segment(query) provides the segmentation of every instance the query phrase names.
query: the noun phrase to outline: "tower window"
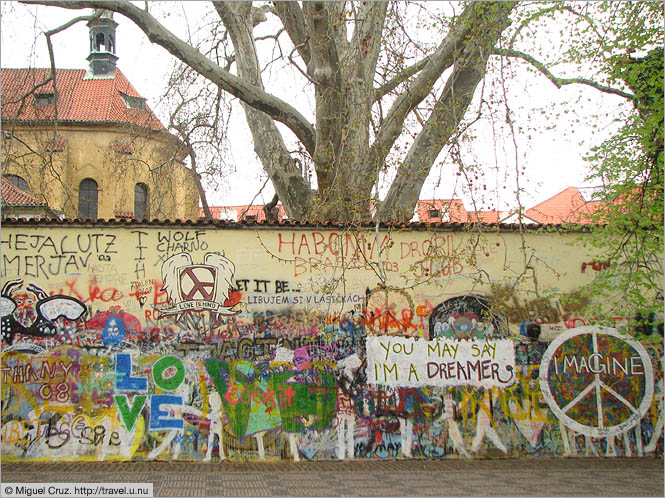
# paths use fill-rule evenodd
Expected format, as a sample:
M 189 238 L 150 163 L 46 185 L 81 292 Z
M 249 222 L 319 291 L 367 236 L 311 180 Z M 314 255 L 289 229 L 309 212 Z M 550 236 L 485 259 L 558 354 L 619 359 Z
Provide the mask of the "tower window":
M 140 97 L 130 96 L 121 92 L 120 93 L 121 97 L 126 106 L 131 109 L 142 110 L 146 110 L 146 104 L 145 106 L 146 99 Z
M 8 181 L 21 190 L 26 192 L 30 192 L 30 188 L 29 185 L 25 179 L 17 175 L 13 175 L 9 174 L 4 176 Z
M 46 106 L 54 104 L 54 93 L 40 93 L 34 95 L 34 105 L 39 106 Z
M 80 218 L 89 219 L 96 219 L 98 215 L 98 183 L 94 180 L 89 178 L 82 181 L 79 186 L 79 191 L 78 210 Z
M 97 33 L 95 39 L 95 45 L 96 51 L 102 51 L 102 47 L 105 47 L 105 43 L 104 34 L 102 33 Z
M 149 217 L 149 199 L 148 188 L 146 184 L 140 183 L 136 183 L 134 191 L 134 217 L 137 219 L 145 219 Z

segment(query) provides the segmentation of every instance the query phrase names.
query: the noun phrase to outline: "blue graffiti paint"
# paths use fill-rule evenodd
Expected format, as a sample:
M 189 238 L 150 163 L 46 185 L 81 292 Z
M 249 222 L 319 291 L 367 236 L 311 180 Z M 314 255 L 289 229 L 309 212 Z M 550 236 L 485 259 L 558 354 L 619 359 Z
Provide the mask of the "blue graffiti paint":
M 174 418 L 170 417 L 169 411 L 162 409 L 162 405 L 177 405 L 182 407 L 183 401 L 182 396 L 169 395 L 165 394 L 156 394 L 151 396 L 150 405 L 151 414 L 150 412 L 149 430 L 152 431 L 159 430 L 180 429 L 184 429 L 184 422 L 182 418 Z
M 105 346 L 108 346 L 120 344 L 123 340 L 125 335 L 125 328 L 124 324 L 120 318 L 116 316 L 111 316 L 106 322 L 102 334 L 102 341 Z
M 115 355 L 115 387 L 117 391 L 147 392 L 148 383 L 146 377 L 132 377 L 131 374 L 132 363 L 130 354 L 124 353 L 119 353 Z

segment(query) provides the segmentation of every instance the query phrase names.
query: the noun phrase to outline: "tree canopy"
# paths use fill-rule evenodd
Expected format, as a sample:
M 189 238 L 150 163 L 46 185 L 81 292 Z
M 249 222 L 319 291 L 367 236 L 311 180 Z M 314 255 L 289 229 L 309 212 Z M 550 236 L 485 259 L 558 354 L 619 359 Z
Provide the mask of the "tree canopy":
M 612 83 L 623 83 L 632 93 L 633 110 L 616 134 L 594 149 L 587 158 L 590 164 L 589 180 L 603 185 L 593 196 L 602 208 L 596 210 L 592 218 L 597 225 L 585 244 L 595 247 L 599 257 L 607 267 L 585 290 L 586 294 L 595 296 L 593 313 L 600 316 L 611 314 L 633 317 L 637 332 L 650 333 L 659 322 L 662 335 L 663 277 L 663 245 L 664 194 L 663 171 L 664 111 L 663 6 L 662 2 L 636 2 L 612 6 L 610 2 L 601 5 L 607 14 L 621 18 L 624 22 L 618 24 L 610 39 L 613 53 L 603 59 Z

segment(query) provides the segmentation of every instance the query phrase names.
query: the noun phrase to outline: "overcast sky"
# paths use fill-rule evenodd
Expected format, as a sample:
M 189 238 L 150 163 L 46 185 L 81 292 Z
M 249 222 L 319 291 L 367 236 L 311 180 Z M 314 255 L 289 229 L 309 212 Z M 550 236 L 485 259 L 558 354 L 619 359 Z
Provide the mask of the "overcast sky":
M 509 104 L 519 126 L 532 129 L 517 134 L 517 155 L 513 147 L 512 137 L 499 130 L 502 124 L 486 120 L 474 129 L 477 139 L 464 157 L 468 163 L 474 163 L 485 172 L 485 179 L 475 184 L 486 185 L 471 196 L 462 179 L 454 174 L 455 168 L 442 154 L 432 171 L 421 194 L 422 199 L 459 197 L 463 199 L 468 210 L 473 208 L 472 197 L 479 209 L 508 209 L 517 205 L 515 194 L 515 169 L 523 170 L 519 185 L 526 190 L 521 196 L 522 205 L 529 207 L 548 198 L 569 186 L 585 187 L 586 165 L 582 158 L 592 146 L 617 127 L 612 118 L 620 115 L 618 109 L 623 102 L 621 98 L 571 86 L 559 90 L 543 76 L 528 74 L 521 68 L 517 77 L 509 81 Z M 45 67 L 49 65 L 46 44 L 42 31 L 58 26 L 83 12 L 52 7 L 25 6 L 16 2 L 2 2 L 1 57 L 2 67 Z M 165 50 L 151 44 L 142 32 L 126 19 L 116 13 L 118 66 L 165 123 L 167 116 L 161 115 L 157 100 L 163 91 L 173 59 Z M 252 141 L 240 107 L 236 105 L 232 125 L 233 135 L 228 163 L 234 166 L 222 190 L 208 193 L 210 205 L 249 204 L 267 179 L 253 151 Z M 56 65 L 60 68 L 87 68 L 88 29 L 83 21 L 53 37 Z M 159 15 L 159 20 L 177 33 L 184 29 L 183 14 L 176 3 L 167 3 L 173 11 Z M 293 81 L 274 79 L 274 74 L 267 90 L 280 97 L 293 97 Z M 254 203 L 265 203 L 271 199 L 273 192 L 269 185 Z M 577 105 L 568 107 L 572 112 L 564 112 L 564 107 L 555 104 L 573 100 Z M 188 2 L 187 20 L 192 21 L 192 3 Z M 305 116 L 311 116 L 311 109 L 298 106 Z M 593 121 L 599 127 L 592 131 L 590 125 Z

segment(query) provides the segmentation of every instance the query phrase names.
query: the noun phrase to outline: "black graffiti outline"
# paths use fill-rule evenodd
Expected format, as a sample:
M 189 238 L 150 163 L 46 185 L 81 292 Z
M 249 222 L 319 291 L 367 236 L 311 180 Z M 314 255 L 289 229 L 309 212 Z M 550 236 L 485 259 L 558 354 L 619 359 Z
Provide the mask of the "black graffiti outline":
M 35 308 L 36 318 L 30 325 L 26 326 L 15 318 L 13 313 L 18 307 L 13 295 L 23 284 L 23 280 L 19 279 L 8 282 L 4 285 L 0 294 L 0 329 L 2 333 L 2 340 L 6 341 L 8 345 L 12 345 L 17 334 L 27 335 L 34 337 L 51 337 L 57 334 L 58 328 L 56 321 L 62 317 L 70 321 L 77 321 L 88 312 L 87 306 L 79 300 L 71 296 L 61 295 L 48 296 L 45 291 L 33 284 L 29 285 L 26 290 L 35 295 L 38 299 Z

